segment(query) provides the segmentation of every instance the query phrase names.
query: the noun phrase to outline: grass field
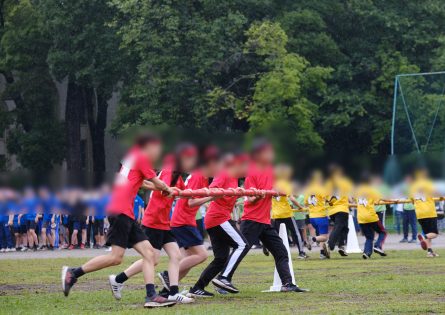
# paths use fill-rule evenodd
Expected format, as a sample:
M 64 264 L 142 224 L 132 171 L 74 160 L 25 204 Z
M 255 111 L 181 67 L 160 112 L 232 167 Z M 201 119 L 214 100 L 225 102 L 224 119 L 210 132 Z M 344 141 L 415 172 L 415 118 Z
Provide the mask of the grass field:
M 136 314 L 149 312 L 156 314 L 288 314 L 292 313 L 309 314 L 406 314 L 445 313 L 445 250 L 439 251 L 441 257 L 434 259 L 427 259 L 424 251 L 389 251 L 389 256 L 385 258 L 375 257 L 367 261 L 362 260 L 359 255 L 352 255 L 347 258 L 334 257 L 328 261 L 320 261 L 314 258 L 304 261 L 293 261 L 297 280 L 300 286 L 310 288 L 311 292 L 301 294 L 289 293 L 260 293 L 271 285 L 273 278 L 273 263 L 271 258 L 260 254 L 248 255 L 235 274 L 234 282 L 243 293 L 236 295 L 219 295 L 212 299 L 201 299 L 192 305 L 178 305 L 170 309 L 147 310 L 142 307 L 144 292 L 141 276 L 128 281 L 121 301 L 115 301 L 109 291 L 107 276 L 110 272 L 117 273 L 121 268 L 116 268 L 84 276 L 73 289 L 67 299 L 60 291 L 60 269 L 63 264 L 74 266 L 81 264 L 86 259 L 60 259 L 4 260 L 0 261 L 0 314 L 88 314 L 109 313 Z M 193 284 L 203 267 L 198 267 L 184 281 L 185 285 Z M 135 258 L 125 260 L 124 266 L 128 266 Z M 159 270 L 165 266 L 165 257 L 163 257 Z

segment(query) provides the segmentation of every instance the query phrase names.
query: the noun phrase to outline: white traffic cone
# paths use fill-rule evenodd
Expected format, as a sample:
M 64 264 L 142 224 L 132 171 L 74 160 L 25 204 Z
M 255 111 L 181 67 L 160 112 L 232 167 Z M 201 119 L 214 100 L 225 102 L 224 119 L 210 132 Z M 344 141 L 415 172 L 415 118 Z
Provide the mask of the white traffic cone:
M 347 245 L 346 252 L 349 253 L 362 253 L 362 250 L 360 249 L 358 240 L 355 227 L 353 220 L 353 216 L 350 213 L 349 216 L 348 226 L 349 230 L 347 238 Z
M 279 235 L 283 242 L 286 248 L 288 253 L 289 267 L 291 273 L 292 279 L 292 281 L 295 285 L 295 278 L 293 268 L 292 259 L 289 245 L 287 231 L 286 227 L 284 223 L 280 223 Z M 264 292 L 279 292 L 281 291 L 282 283 L 276 268 L 275 266 L 273 285 L 268 289 L 270 290 L 261 291 Z

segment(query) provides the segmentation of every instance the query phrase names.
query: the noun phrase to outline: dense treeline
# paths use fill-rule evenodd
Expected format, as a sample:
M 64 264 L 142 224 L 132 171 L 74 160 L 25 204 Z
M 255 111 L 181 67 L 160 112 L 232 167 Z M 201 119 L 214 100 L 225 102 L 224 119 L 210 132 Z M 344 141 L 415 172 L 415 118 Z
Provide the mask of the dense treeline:
M 65 159 L 70 170 L 80 169 L 79 160 L 80 123 L 88 123 L 93 146 L 93 167 L 99 173 L 104 170 L 104 136 L 107 131 L 118 134 L 136 125 L 162 125 L 192 128 L 211 133 L 215 131 L 252 133 L 272 131 L 278 140 L 285 140 L 281 153 L 294 158 L 321 153 L 331 156 L 342 156 L 374 154 L 384 157 L 389 153 L 389 136 L 394 75 L 398 73 L 441 70 L 445 68 L 445 4 L 442 0 L 410 1 L 384 0 L 303 1 L 299 0 L 202 0 L 198 1 L 86 0 L 67 1 L 41 0 L 2 0 L 0 4 L 1 49 L 0 70 L 8 82 L 2 100 L 14 99 L 18 107 L 12 112 L 2 111 L 0 117 L 1 126 L 15 125 L 8 141 L 8 151 L 16 154 L 24 167 L 36 170 L 46 170 Z M 57 102 L 55 81 L 68 81 L 68 93 L 64 123 L 60 123 L 54 109 Z M 117 89 L 120 93 L 120 107 L 112 126 L 106 126 L 107 101 Z

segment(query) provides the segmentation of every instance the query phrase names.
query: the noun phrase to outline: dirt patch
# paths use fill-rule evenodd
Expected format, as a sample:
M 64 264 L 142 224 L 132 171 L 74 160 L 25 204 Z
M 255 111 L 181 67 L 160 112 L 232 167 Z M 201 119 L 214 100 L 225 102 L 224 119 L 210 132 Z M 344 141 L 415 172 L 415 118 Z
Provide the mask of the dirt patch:
M 0 296 L 21 295 L 32 293 L 35 294 L 58 293 L 61 293 L 61 284 L 7 284 L 0 286 Z M 87 281 L 76 284 L 75 289 L 81 291 L 85 292 L 89 292 L 101 290 L 109 290 L 109 285 L 107 282 L 99 281 Z M 132 290 L 143 289 L 143 286 L 139 285 L 135 285 L 127 285 L 125 289 Z

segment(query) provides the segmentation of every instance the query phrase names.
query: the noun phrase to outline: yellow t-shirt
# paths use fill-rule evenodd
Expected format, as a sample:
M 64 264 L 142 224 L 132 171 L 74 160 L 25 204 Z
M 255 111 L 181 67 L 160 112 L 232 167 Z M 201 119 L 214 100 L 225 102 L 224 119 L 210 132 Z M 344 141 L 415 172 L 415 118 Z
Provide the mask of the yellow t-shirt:
M 374 188 L 369 185 L 363 185 L 358 188 L 356 195 L 357 203 L 357 215 L 358 223 L 362 224 L 369 223 L 377 222 L 379 219 L 377 214 L 375 210 L 375 203 L 379 201 L 382 197 L 378 190 Z
M 331 204 L 328 208 L 328 214 L 332 215 L 336 213 L 341 212 L 349 213 L 349 198 L 352 194 L 353 186 L 349 180 L 345 178 L 338 178 L 334 180 L 330 180 L 327 184 L 327 192 L 328 190 L 327 199 L 330 204 Z
M 320 185 L 316 184 L 311 184 L 313 185 L 309 185 L 305 192 L 305 198 L 304 203 L 308 206 L 309 214 L 309 218 L 318 218 L 327 216 L 327 211 L 325 202 L 326 198 L 326 192 L 324 188 Z
M 272 219 L 288 218 L 293 216 L 293 212 L 288 200 L 287 196 L 280 196 L 272 198 Z M 284 180 L 278 180 L 275 184 L 275 189 L 288 195 L 292 195 L 292 186 L 291 182 Z
M 414 182 L 410 188 L 410 198 L 413 199 L 417 219 L 432 218 L 437 217 L 437 213 L 435 207 L 435 203 L 433 199 L 434 187 L 432 182 L 426 179 L 421 179 Z

